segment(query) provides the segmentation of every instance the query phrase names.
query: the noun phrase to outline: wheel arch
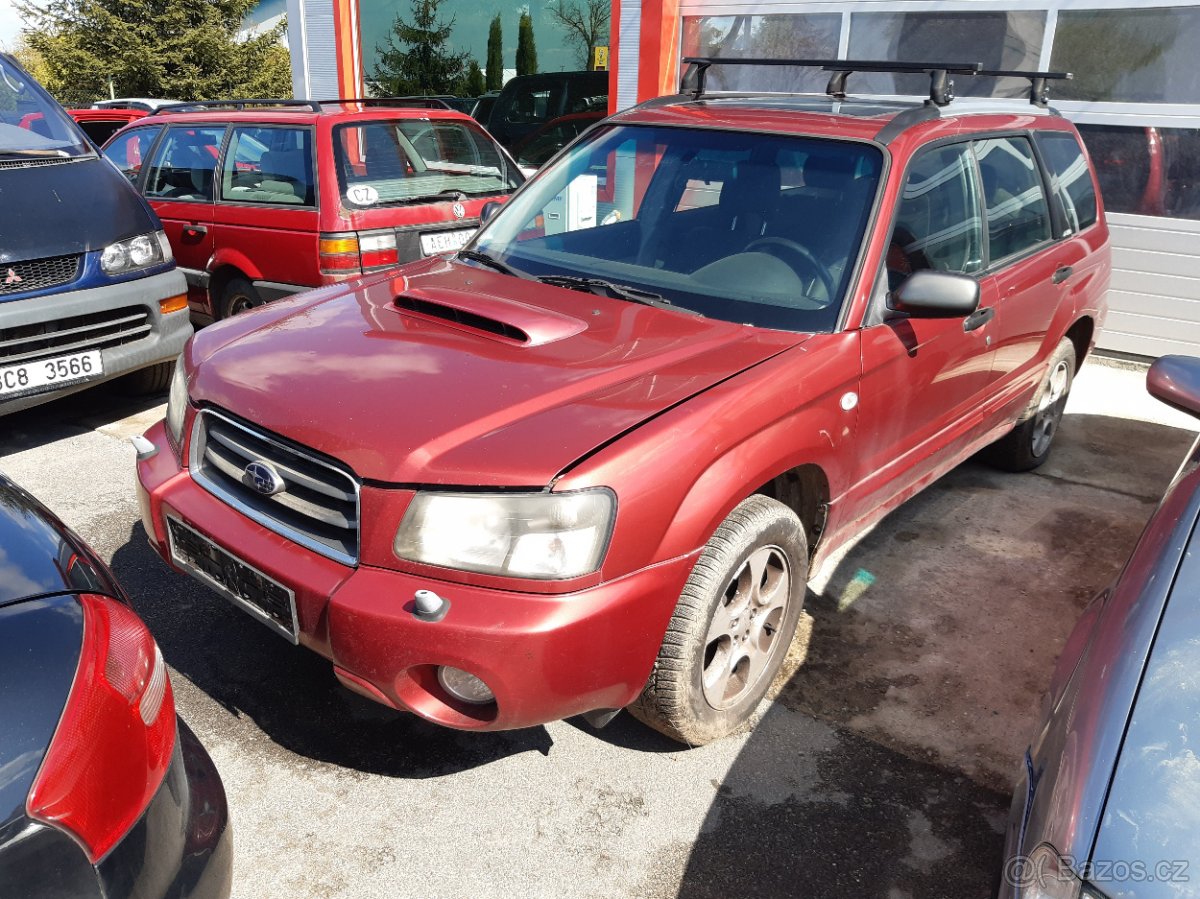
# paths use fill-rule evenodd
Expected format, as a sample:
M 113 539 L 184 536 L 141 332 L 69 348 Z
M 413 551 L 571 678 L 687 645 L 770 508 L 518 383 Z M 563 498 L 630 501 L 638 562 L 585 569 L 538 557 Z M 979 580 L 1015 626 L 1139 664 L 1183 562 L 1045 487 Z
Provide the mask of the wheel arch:
M 1085 315 L 1076 320 L 1066 332 L 1064 336 L 1071 340 L 1075 348 L 1076 360 L 1076 372 L 1081 367 L 1091 347 L 1091 343 L 1095 332 L 1095 321 L 1089 316 Z

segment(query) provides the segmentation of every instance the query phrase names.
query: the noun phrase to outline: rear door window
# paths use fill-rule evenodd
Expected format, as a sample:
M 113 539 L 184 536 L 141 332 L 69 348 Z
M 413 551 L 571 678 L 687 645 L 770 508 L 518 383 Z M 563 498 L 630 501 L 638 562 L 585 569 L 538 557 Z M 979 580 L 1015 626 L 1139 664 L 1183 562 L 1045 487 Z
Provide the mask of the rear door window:
M 254 126 L 234 128 L 222 167 L 221 186 L 221 199 L 228 202 L 279 204 L 302 206 L 315 206 L 315 190 L 312 159 L 312 135 L 310 129 Z
M 180 126 L 170 127 L 156 150 L 150 165 L 144 193 L 149 198 L 180 201 L 211 201 L 213 196 L 213 184 L 217 161 L 225 132 L 225 127 Z
M 1024 253 L 1050 239 L 1051 232 L 1049 210 L 1039 168 L 1028 140 L 1022 137 L 1000 137 L 977 141 L 973 145 L 979 168 L 987 214 L 989 257 L 992 263 Z
M 131 183 L 137 183 L 143 169 L 143 163 L 148 158 L 155 139 L 161 131 L 157 126 L 132 130 L 121 135 L 104 149 L 105 156 L 110 159 Z
M 1069 233 L 1075 233 L 1094 224 L 1097 219 L 1097 198 L 1090 168 L 1081 147 L 1073 135 L 1061 132 L 1038 132 L 1035 138 L 1050 174 L 1051 190 Z

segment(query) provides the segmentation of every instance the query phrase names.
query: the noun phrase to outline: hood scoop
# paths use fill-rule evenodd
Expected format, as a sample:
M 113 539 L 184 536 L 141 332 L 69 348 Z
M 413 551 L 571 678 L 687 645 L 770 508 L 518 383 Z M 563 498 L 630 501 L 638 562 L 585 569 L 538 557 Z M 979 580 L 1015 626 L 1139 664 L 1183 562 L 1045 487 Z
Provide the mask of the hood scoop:
M 395 307 L 400 312 L 446 323 L 461 330 L 484 334 L 526 346 L 539 346 L 575 335 L 587 329 L 584 322 L 572 317 L 510 299 L 447 288 L 421 289 L 413 288 L 402 293 L 395 298 Z

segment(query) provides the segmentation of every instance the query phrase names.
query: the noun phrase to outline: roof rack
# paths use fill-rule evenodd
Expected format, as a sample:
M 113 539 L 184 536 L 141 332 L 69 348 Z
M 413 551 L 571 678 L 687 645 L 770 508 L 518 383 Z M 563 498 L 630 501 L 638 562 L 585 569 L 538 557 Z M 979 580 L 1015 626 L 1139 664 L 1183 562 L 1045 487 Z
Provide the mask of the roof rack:
M 393 96 L 391 97 L 345 97 L 312 101 L 317 104 L 346 104 L 353 103 L 365 105 L 408 107 L 438 109 L 454 109 L 446 101 L 438 97 L 420 96 Z
M 249 99 L 200 101 L 175 103 L 162 106 L 150 113 L 150 115 L 165 113 L 230 107 L 236 110 L 242 110 L 249 107 L 306 107 L 315 112 L 322 111 L 319 103 L 309 100 L 255 98 Z
M 927 74 L 930 78 L 929 103 L 940 107 L 948 105 L 954 98 L 952 75 L 995 77 L 1021 77 L 1031 79 L 1030 104 L 1045 108 L 1048 104 L 1048 80 L 1072 79 L 1071 73 L 1004 70 L 984 70 L 982 63 L 924 63 L 885 61 L 685 57 L 682 61 L 689 65 L 680 81 L 680 94 L 692 94 L 693 100 L 704 97 L 707 71 L 712 65 L 784 66 L 818 68 L 832 73 L 825 92 L 834 99 L 846 99 L 846 82 L 850 74 L 865 72 Z

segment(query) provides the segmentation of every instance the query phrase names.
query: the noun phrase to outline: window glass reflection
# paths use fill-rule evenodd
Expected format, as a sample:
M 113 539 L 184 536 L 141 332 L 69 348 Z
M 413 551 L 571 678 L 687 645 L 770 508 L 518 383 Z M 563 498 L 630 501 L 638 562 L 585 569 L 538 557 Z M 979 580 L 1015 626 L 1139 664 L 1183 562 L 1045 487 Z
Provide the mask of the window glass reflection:
M 1110 212 L 1200 220 L 1200 129 L 1174 129 L 1080 124 L 1079 129 L 1095 166 L 1105 208 Z
M 686 17 L 683 24 L 683 56 L 813 59 L 836 59 L 841 18 L 838 14 L 813 15 L 759 15 Z M 715 91 L 730 90 L 753 90 L 775 92 L 823 92 L 830 76 L 818 69 L 783 67 L 716 66 L 709 70 L 706 89 Z

